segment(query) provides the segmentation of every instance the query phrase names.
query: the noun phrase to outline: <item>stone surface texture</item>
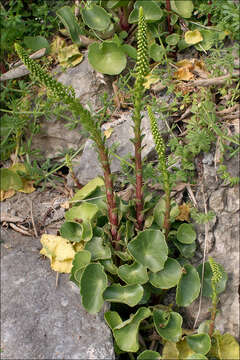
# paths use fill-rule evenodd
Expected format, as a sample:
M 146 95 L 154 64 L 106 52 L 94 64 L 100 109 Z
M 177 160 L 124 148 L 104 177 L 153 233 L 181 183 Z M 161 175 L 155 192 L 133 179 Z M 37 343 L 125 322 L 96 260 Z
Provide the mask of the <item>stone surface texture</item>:
M 239 339 L 239 268 L 240 264 L 239 259 L 239 188 L 237 185 L 233 187 L 222 183 L 216 175 L 216 170 L 213 163 L 203 163 L 203 173 L 204 189 L 208 210 L 214 210 L 216 218 L 209 223 L 209 229 L 208 236 L 206 236 L 204 225 L 197 226 L 199 244 L 202 257 L 205 241 L 207 238 L 207 256 L 213 257 L 218 263 L 222 264 L 228 275 L 228 280 L 225 292 L 220 295 L 219 310 L 216 320 L 216 328 L 223 332 L 228 332 Z M 232 176 L 237 176 L 239 172 L 238 158 L 236 157 L 227 162 L 228 170 Z M 198 324 L 205 319 L 209 317 L 209 309 L 212 303 L 208 300 L 203 298 L 202 309 Z M 190 319 L 195 319 L 198 309 L 199 302 L 195 301 L 187 310 Z M 204 201 L 200 185 L 196 194 L 197 202 L 202 212 L 204 212 Z M 197 263 L 202 262 L 198 259 Z
M 114 359 L 114 354 L 111 335 L 110 331 L 104 321 L 102 312 L 96 315 L 90 315 L 81 307 L 79 289 L 68 280 L 69 275 L 61 274 L 59 278 L 59 284 L 56 289 L 56 273 L 51 270 L 48 260 L 43 258 L 39 255 L 40 245 L 39 239 L 26 237 L 16 232 L 3 230 L 2 235 L 3 242 L 2 246 L 1 297 L 1 358 L 5 360 L 34 359 L 97 359 Z

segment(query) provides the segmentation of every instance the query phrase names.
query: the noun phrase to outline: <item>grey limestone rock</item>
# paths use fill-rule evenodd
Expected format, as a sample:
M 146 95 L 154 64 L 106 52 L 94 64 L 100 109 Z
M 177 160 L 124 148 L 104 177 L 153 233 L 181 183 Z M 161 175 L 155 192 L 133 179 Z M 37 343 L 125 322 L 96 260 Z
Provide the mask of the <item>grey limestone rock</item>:
M 18 233 L 11 231 L 2 231 L 2 238 L 3 242 L 2 247 L 1 296 L 1 358 L 5 360 L 34 359 L 75 359 L 80 360 L 93 359 L 98 360 L 102 359 L 106 360 L 115 359 L 110 330 L 104 321 L 102 312 L 96 315 L 90 315 L 81 307 L 79 289 L 68 280 L 68 275 L 60 275 L 58 288 L 55 287 L 56 275 L 50 268 L 48 260 L 42 258 L 39 254 L 40 244 L 38 239 L 25 237 Z

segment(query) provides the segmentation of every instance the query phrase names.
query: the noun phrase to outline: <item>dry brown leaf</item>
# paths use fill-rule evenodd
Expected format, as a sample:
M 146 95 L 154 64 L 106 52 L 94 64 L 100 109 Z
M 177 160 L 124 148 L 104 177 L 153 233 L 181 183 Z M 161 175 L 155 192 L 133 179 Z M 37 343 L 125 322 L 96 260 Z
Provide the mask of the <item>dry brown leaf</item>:
M 179 69 L 174 73 L 174 77 L 178 79 L 179 80 L 183 80 L 188 81 L 194 78 L 194 76 L 192 72 L 191 73 L 188 66 L 184 66 Z
M 11 189 L 11 190 L 6 191 L 0 190 L 0 201 L 4 201 L 6 199 L 10 198 L 15 195 L 16 191 Z
M 189 221 L 190 213 L 190 204 L 183 203 L 183 204 L 179 206 L 180 213 L 176 218 L 176 220 L 185 221 Z

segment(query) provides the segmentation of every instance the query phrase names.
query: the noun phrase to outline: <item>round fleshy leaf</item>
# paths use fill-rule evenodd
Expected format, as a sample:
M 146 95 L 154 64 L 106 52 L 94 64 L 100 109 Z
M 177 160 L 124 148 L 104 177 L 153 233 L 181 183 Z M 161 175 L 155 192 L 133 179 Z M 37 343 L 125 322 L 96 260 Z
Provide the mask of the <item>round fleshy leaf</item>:
M 177 248 L 183 257 L 188 258 L 190 258 L 194 256 L 196 249 L 196 242 L 194 241 L 193 243 L 189 244 L 183 244 L 180 242 L 174 239 L 173 242 L 174 244 Z
M 184 18 L 189 18 L 193 15 L 192 14 L 194 7 L 193 2 L 190 0 L 170 0 L 171 8 L 171 10 L 175 11 L 177 14 Z
M 155 61 L 157 62 L 161 62 L 163 58 L 164 54 L 164 52 L 161 46 L 155 43 L 154 43 L 150 46 L 149 53 L 150 57 Z
M 110 22 L 110 17 L 108 13 L 101 7 L 97 5 L 93 4 L 92 4 L 88 7 L 83 8 L 81 12 L 84 23 L 90 28 L 98 31 L 102 31 L 106 30 L 109 26 L 111 21 Z
M 79 220 L 81 221 L 92 220 L 98 211 L 98 207 L 96 205 L 85 202 L 81 204 L 82 205 L 72 207 L 72 208 L 65 213 L 65 217 L 67 221 L 73 221 L 78 222 Z
M 110 0 L 107 2 L 107 6 L 109 9 L 113 9 L 119 7 L 123 7 L 128 5 L 128 2 L 125 0 Z
M 71 202 L 75 202 L 79 200 L 79 201 L 87 198 L 99 187 L 104 186 L 104 182 L 100 177 L 96 177 L 86 184 L 86 185 L 76 192 L 76 193 L 70 201 Z
M 170 34 L 172 35 L 168 35 L 165 40 L 166 40 L 166 42 L 168 45 L 175 46 L 178 42 L 180 40 L 180 36 L 177 34 Z
M 221 354 L 221 360 L 239 360 L 240 348 L 239 344 L 234 337 L 228 333 L 226 333 L 222 335 L 219 331 L 215 331 L 214 335 L 213 336 L 214 340 L 210 351 L 208 355 L 212 358 L 219 358 L 219 354 Z
M 187 31 L 184 36 L 185 37 L 185 41 L 188 45 L 189 44 L 193 45 L 198 43 L 203 40 L 203 38 L 199 30 L 195 29 L 197 30 L 191 31 Z
M 128 265 L 123 265 L 119 267 L 118 272 L 119 277 L 128 284 L 145 284 L 148 280 L 148 276 L 146 267 L 136 262 L 132 263 L 134 264 Z
M 143 295 L 143 287 L 140 285 L 130 285 L 122 286 L 119 284 L 113 284 L 107 288 L 104 292 L 103 296 L 104 300 L 112 302 L 124 303 L 132 307 L 138 304 L 141 299 Z
M 77 268 L 81 268 L 84 267 L 90 263 L 91 259 L 91 253 L 89 251 L 83 250 L 76 253 L 74 258 L 73 261 L 73 267 L 77 269 Z
M 177 240 L 181 243 L 185 244 L 189 244 L 193 243 L 196 239 L 196 233 L 192 226 L 192 225 L 184 223 L 180 225 L 177 231 Z
M 151 294 L 151 290 L 150 283 L 146 283 L 148 284 L 143 285 L 144 292 L 142 297 L 139 303 L 137 304 L 142 305 L 147 304 L 150 298 L 152 293 Z
M 95 314 L 100 311 L 102 306 L 104 302 L 102 295 L 108 284 L 108 280 L 102 265 L 98 264 L 90 264 L 86 266 L 84 271 L 81 277 L 81 288 L 80 292 L 82 297 L 82 303 L 85 309 L 91 314 Z
M 177 305 L 182 306 L 188 306 L 198 297 L 200 290 L 200 279 L 197 271 L 192 265 L 188 264 L 184 266 L 184 270 L 177 286 L 176 299 L 176 301 Z
M 205 296 L 209 298 L 211 298 L 213 293 L 212 289 L 211 280 L 213 275 L 209 262 L 205 262 L 204 269 L 203 287 L 202 290 L 203 296 Z M 222 273 L 222 277 L 216 284 L 216 291 L 218 295 L 224 291 L 225 291 L 227 281 L 228 277 L 227 274 L 222 266 L 223 265 L 217 264 L 220 268 Z M 198 273 L 200 278 L 202 277 L 202 269 L 203 265 L 201 263 L 197 268 Z
M 79 35 L 82 34 L 81 28 L 80 27 L 76 20 L 77 20 L 70 6 L 65 6 L 57 10 L 56 14 L 60 19 L 66 28 L 71 37 L 72 41 L 80 46 L 81 42 Z
M 150 276 L 150 283 L 154 286 L 158 288 L 164 289 L 168 289 L 173 287 L 176 286 L 181 276 L 182 272 L 182 268 L 178 262 L 174 259 L 170 258 L 168 258 L 164 265 L 164 269 L 156 273 L 151 273 Z
M 129 56 L 135 60 L 137 59 L 137 50 L 132 46 L 128 44 L 123 44 L 122 47 L 123 51 Z
M 139 348 L 138 337 L 138 331 L 141 320 L 142 321 L 147 318 L 151 315 L 151 311 L 147 308 L 143 307 L 138 309 L 138 311 L 127 320 L 123 322 L 119 325 L 114 328 L 113 330 L 113 334 L 116 342 L 120 349 L 127 352 L 137 352 Z
M 109 246 L 104 244 L 103 241 L 103 239 L 99 237 L 94 237 L 88 242 L 87 242 L 84 249 L 89 251 L 91 253 L 93 262 L 94 261 L 99 260 L 110 259 L 111 257 L 111 250 Z
M 0 186 L 1 190 L 7 191 L 11 189 L 16 190 L 18 190 L 22 188 L 23 187 L 23 183 L 20 176 L 16 173 L 6 168 L 1 168 L 0 171 Z
M 204 333 L 202 334 L 198 334 L 190 335 L 186 337 L 187 342 L 190 348 L 197 353 L 203 354 L 204 355 L 208 353 L 211 347 L 211 340 L 209 335 Z
M 116 75 L 121 73 L 126 66 L 127 61 L 126 56 L 124 52 L 115 42 L 106 41 L 101 44 L 94 43 L 89 46 L 88 58 L 91 65 L 94 69 L 101 73 L 111 75 Z
M 151 0 L 145 1 L 140 0 L 142 1 L 136 1 L 134 5 L 134 8 L 130 14 L 128 21 L 131 25 L 131 23 L 137 23 L 138 21 L 138 17 L 140 5 L 143 9 L 143 12 L 146 22 L 152 22 L 157 21 L 161 19 L 163 15 L 163 12 L 159 6 L 156 2 Z
M 30 49 L 34 51 L 41 50 L 39 49 L 46 48 L 48 52 L 50 48 L 50 46 L 46 38 L 42 36 L 25 36 L 23 42 L 24 40 L 24 44 Z
M 203 38 L 203 40 L 197 44 L 195 46 L 196 49 L 200 51 L 208 51 L 216 42 L 216 34 L 211 30 L 207 30 L 201 29 L 201 34 Z
M 204 333 L 208 334 L 209 333 L 209 329 L 211 321 L 212 320 L 207 320 L 203 321 L 199 326 L 198 329 L 198 334 Z
M 104 315 L 105 320 L 110 328 L 113 330 L 116 327 L 122 323 L 122 320 L 120 316 L 117 312 L 113 311 L 106 311 Z
M 128 245 L 128 249 L 130 253 L 135 259 L 139 263 L 148 268 L 153 272 L 157 272 L 163 269 L 165 263 L 167 259 L 168 249 L 163 233 L 159 230 L 148 229 L 139 233 L 134 240 L 131 241 Z
M 165 211 L 166 211 L 166 204 L 165 199 L 161 199 L 156 205 L 154 208 L 153 212 L 154 220 L 160 227 L 161 228 L 163 227 Z
M 182 319 L 181 315 L 175 312 L 169 312 L 171 313 L 161 310 L 155 310 L 153 313 L 153 318 L 155 326 L 156 329 L 160 336 L 164 338 L 165 340 L 173 342 L 176 342 L 181 338 L 182 334 Z
M 112 259 L 108 259 L 104 260 L 100 260 L 100 262 L 104 267 L 105 271 L 106 271 L 114 275 L 116 275 L 118 271 L 117 266 L 113 263 Z
M 72 242 L 80 242 L 82 238 L 82 225 L 74 222 L 65 221 L 67 222 L 64 222 L 60 229 L 60 235 L 65 238 L 71 241 Z
M 146 350 L 142 352 L 137 358 L 137 360 L 161 360 L 161 357 L 159 353 L 155 351 L 150 350 Z
M 208 358 L 202 354 L 198 353 L 195 353 L 191 355 L 186 358 L 186 360 L 208 360 Z

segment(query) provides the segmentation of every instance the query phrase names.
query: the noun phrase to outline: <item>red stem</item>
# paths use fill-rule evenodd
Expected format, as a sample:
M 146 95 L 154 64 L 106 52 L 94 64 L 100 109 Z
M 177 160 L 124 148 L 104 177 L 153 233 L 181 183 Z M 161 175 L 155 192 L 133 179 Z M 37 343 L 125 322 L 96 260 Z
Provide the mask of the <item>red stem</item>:
M 171 15 L 170 12 L 167 17 L 168 28 L 168 32 L 171 34 L 173 32 L 173 28 L 171 24 Z M 166 9 L 169 13 L 171 10 L 171 7 L 170 0 L 166 0 Z
M 208 26 L 212 26 L 211 17 L 212 16 L 209 12 L 208 17 Z M 212 5 L 212 0 L 209 0 L 208 4 L 211 5 Z

